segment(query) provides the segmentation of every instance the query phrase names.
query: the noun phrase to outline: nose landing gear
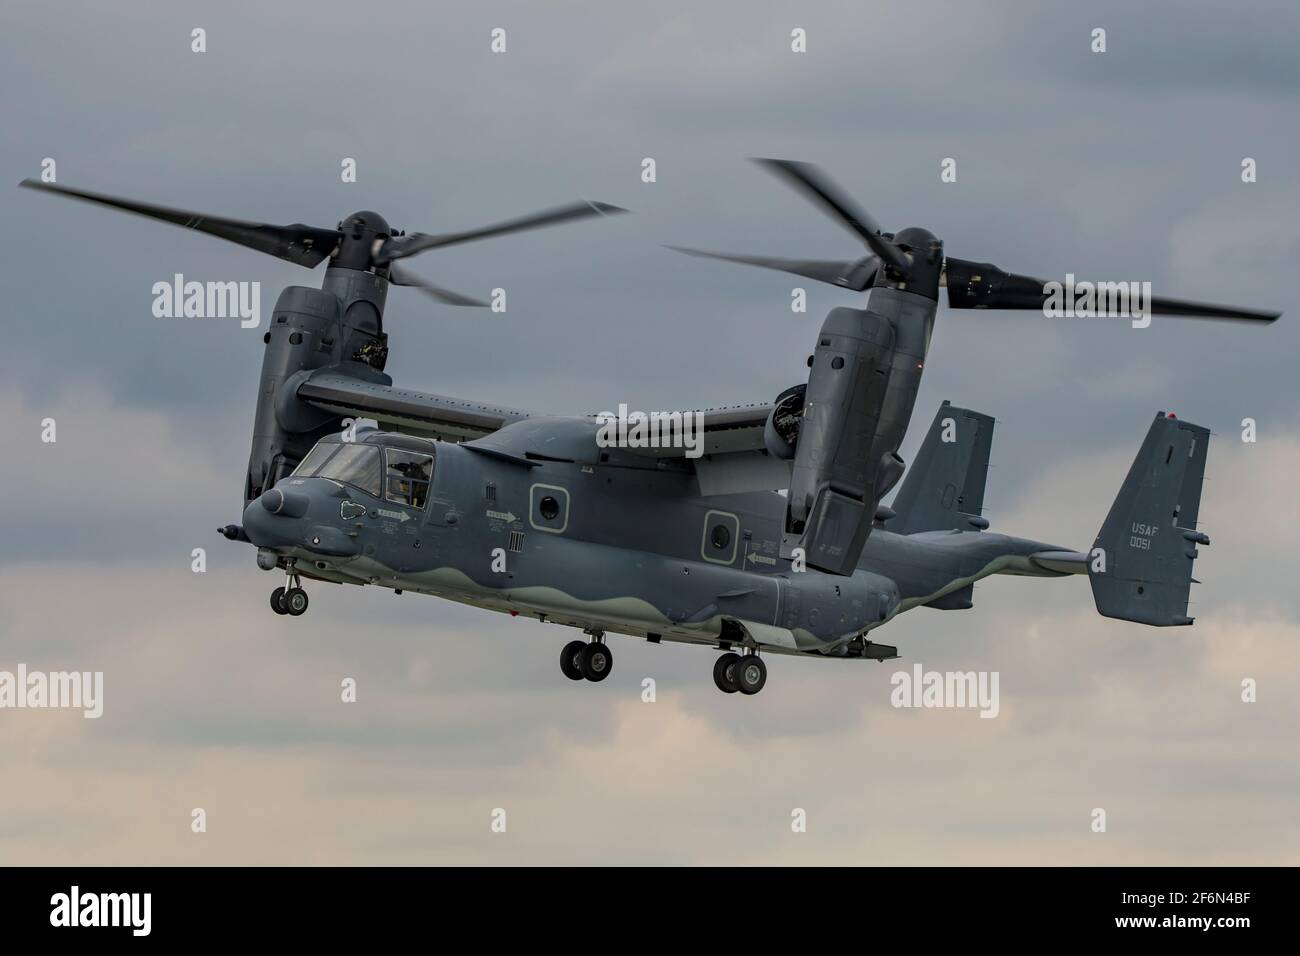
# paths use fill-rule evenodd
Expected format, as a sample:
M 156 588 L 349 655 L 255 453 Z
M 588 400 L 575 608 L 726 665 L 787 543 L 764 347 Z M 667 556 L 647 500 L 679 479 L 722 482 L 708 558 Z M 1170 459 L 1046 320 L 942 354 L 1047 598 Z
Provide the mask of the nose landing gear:
M 287 578 L 287 587 L 278 587 L 271 592 L 270 601 L 271 608 L 276 614 L 283 615 L 300 616 L 306 611 L 309 602 L 307 594 L 301 586 L 300 577 L 290 568 Z

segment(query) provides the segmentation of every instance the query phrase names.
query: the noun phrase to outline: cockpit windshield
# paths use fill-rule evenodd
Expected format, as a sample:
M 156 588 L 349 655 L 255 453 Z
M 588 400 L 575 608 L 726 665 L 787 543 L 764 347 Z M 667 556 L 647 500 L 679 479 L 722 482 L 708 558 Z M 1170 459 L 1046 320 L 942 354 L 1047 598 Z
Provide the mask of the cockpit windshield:
M 372 445 L 349 443 L 326 442 L 322 441 L 315 446 L 294 472 L 295 477 L 322 477 L 351 485 L 372 496 L 379 497 L 381 493 L 382 469 L 379 449 Z
M 298 478 L 317 477 L 330 479 L 350 485 L 374 497 L 384 497 L 389 501 L 420 508 L 427 506 L 435 456 L 394 447 L 382 447 L 367 443 L 346 443 L 322 439 L 305 457 L 293 474 Z
M 320 469 L 325 463 L 339 448 L 340 443 L 321 441 L 316 444 L 293 472 L 294 477 L 313 477 L 317 475 Z

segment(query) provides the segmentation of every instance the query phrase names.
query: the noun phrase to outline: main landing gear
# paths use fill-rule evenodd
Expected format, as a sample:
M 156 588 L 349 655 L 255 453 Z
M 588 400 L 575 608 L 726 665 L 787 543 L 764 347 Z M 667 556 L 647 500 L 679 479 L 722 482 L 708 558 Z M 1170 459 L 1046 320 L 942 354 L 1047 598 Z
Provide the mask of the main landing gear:
M 287 587 L 278 587 L 271 592 L 270 601 L 271 607 L 276 614 L 283 615 L 300 616 L 306 611 L 309 602 L 307 594 L 301 586 L 299 576 L 290 568 L 286 581 Z
M 561 669 L 565 676 L 572 680 L 586 680 L 596 682 L 604 680 L 611 672 L 613 662 L 612 653 L 606 644 L 604 631 L 588 631 L 592 639 L 588 642 L 577 640 L 567 643 L 562 651 L 560 663 Z
M 713 670 L 713 679 L 718 689 L 727 694 L 739 692 L 746 695 L 756 695 L 765 685 L 767 677 L 767 667 L 755 650 L 742 655 L 732 652 L 723 653 L 715 662 Z

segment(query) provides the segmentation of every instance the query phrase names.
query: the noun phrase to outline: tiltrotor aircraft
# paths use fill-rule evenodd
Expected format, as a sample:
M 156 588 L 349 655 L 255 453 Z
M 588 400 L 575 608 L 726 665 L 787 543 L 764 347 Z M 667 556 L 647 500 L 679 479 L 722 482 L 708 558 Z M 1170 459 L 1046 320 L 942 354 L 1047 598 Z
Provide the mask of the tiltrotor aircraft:
M 719 690 L 753 695 L 767 682 L 764 654 L 885 661 L 897 648 L 873 641 L 875 630 L 911 608 L 970 609 L 975 582 L 989 575 L 1088 576 L 1099 613 L 1152 626 L 1186 625 L 1193 560 L 1210 539 L 1196 527 L 1209 431 L 1169 414 L 1157 413 L 1091 549 L 1086 551 L 990 532 L 981 514 L 994 419 L 944 402 L 906 476 L 898 450 L 910 421 L 943 285 L 951 309 L 1042 309 L 1044 282 L 945 254 L 941 240 L 920 227 L 887 234 L 814 168 L 801 163 L 761 161 L 829 212 L 867 245 L 869 255 L 842 263 L 720 255 L 866 292 L 863 308 L 834 308 L 821 326 L 806 382 L 782 392 L 773 403 L 703 412 L 702 454 L 692 458 L 680 447 L 608 444 L 597 416 L 555 417 L 396 387 L 383 370 L 390 345 L 381 321 L 389 285 L 418 286 L 450 305 L 482 304 L 407 274 L 397 261 L 429 249 L 619 210 L 583 202 L 483 229 L 442 235 L 402 235 L 373 212 L 354 213 L 333 229 L 233 221 L 25 180 L 23 184 L 194 228 L 308 267 L 328 261 L 322 288 L 288 286 L 277 300 L 265 344 L 242 520 L 221 530 L 226 537 L 255 545 L 259 567 L 287 574 L 270 599 L 274 612 L 299 616 L 309 605 L 303 579 L 418 592 L 581 629 L 587 637 L 564 645 L 560 669 L 572 680 L 603 681 L 613 667 L 607 632 L 718 648 L 712 676 Z M 1151 313 L 1269 323 L 1277 314 L 1154 298 Z M 345 419 L 374 420 L 379 428 L 345 427 Z M 891 507 L 880 503 L 902 478 Z

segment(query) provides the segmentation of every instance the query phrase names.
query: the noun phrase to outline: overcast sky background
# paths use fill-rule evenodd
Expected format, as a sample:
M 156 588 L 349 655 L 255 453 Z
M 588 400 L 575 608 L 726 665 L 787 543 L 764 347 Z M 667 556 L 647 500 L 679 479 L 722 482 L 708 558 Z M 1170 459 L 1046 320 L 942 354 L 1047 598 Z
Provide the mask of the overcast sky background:
M 1 245 L 6 297 L 0 404 L 6 520 L 0 540 L 0 668 L 105 670 L 105 715 L 0 710 L 0 862 L 19 863 L 662 863 L 1300 863 L 1295 479 L 1300 460 L 1296 315 L 1265 329 L 1157 319 L 1152 326 L 941 311 L 916 413 L 924 425 L 944 397 L 998 418 L 986 511 L 994 529 L 1087 547 L 1155 410 L 1168 410 L 1214 429 L 1201 522 L 1214 541 L 1197 564 L 1193 628 L 1155 630 L 1098 617 L 1083 581 L 987 580 L 969 612 L 912 611 L 887 630 L 904 660 L 884 665 L 773 659 L 763 695 L 739 700 L 717 694 L 702 650 L 615 640 L 616 670 L 603 685 L 571 685 L 557 670 L 564 630 L 389 591 L 314 586 L 307 617 L 276 618 L 265 603 L 276 580 L 212 530 L 238 518 L 262 338 L 233 320 L 155 320 L 150 287 L 171 278 L 260 281 L 264 317 L 285 284 L 318 285 L 322 274 L 157 223 L 6 187 Z M 445 308 L 408 289 L 389 294 L 390 374 L 410 387 L 559 413 L 763 402 L 801 380 L 822 314 L 859 297 L 808 282 L 809 314 L 790 314 L 791 277 L 673 255 L 662 243 L 797 257 L 856 258 L 860 245 L 745 157 L 776 156 L 819 162 L 889 229 L 922 224 L 944 239 L 948 253 L 1029 274 L 1152 281 L 1154 293 L 1294 311 L 1300 211 L 1300 10 L 1293 2 L 1096 4 L 1069 10 L 1039 3 L 351 4 L 12 3 L 0 10 L 5 127 L 0 162 L 12 185 L 54 157 L 60 183 L 238 218 L 330 227 L 355 209 L 375 209 L 407 231 L 450 232 L 582 197 L 624 205 L 635 214 L 429 253 L 412 270 L 469 295 L 507 288 L 507 314 Z M 1003 713 L 893 710 L 889 675 L 916 662 L 936 670 L 999 670 Z M 190 573 L 190 549 L 208 548 L 208 573 Z M 357 678 L 358 703 L 339 702 L 339 680 Z M 43 417 L 58 419 L 58 444 L 39 442 Z M 191 808 L 208 811 L 209 833 L 190 833 Z M 1108 809 L 1108 833 L 1089 832 L 1092 808 Z M 507 30 L 508 54 L 489 52 L 491 28 Z M 807 29 L 808 53 L 790 53 L 791 28 Z M 358 160 L 358 183 L 339 182 L 342 158 Z M 508 833 L 489 832 L 493 807 L 508 810 Z M 793 807 L 808 810 L 808 833 L 789 832 Z M 1106 28 L 1108 53 L 1089 52 L 1092 28 Z M 208 53 L 190 52 L 191 28 L 206 28 Z M 1258 444 L 1239 441 L 1245 416 L 1258 420 Z M 1239 701 L 1245 677 L 1259 681 L 1259 703 Z M 957 183 L 939 181 L 942 158 L 957 159 Z M 641 703 L 642 678 L 657 679 L 658 702 Z M 656 158 L 658 182 L 641 183 L 642 158 Z M 1240 182 L 1245 156 L 1258 161 L 1258 183 Z

